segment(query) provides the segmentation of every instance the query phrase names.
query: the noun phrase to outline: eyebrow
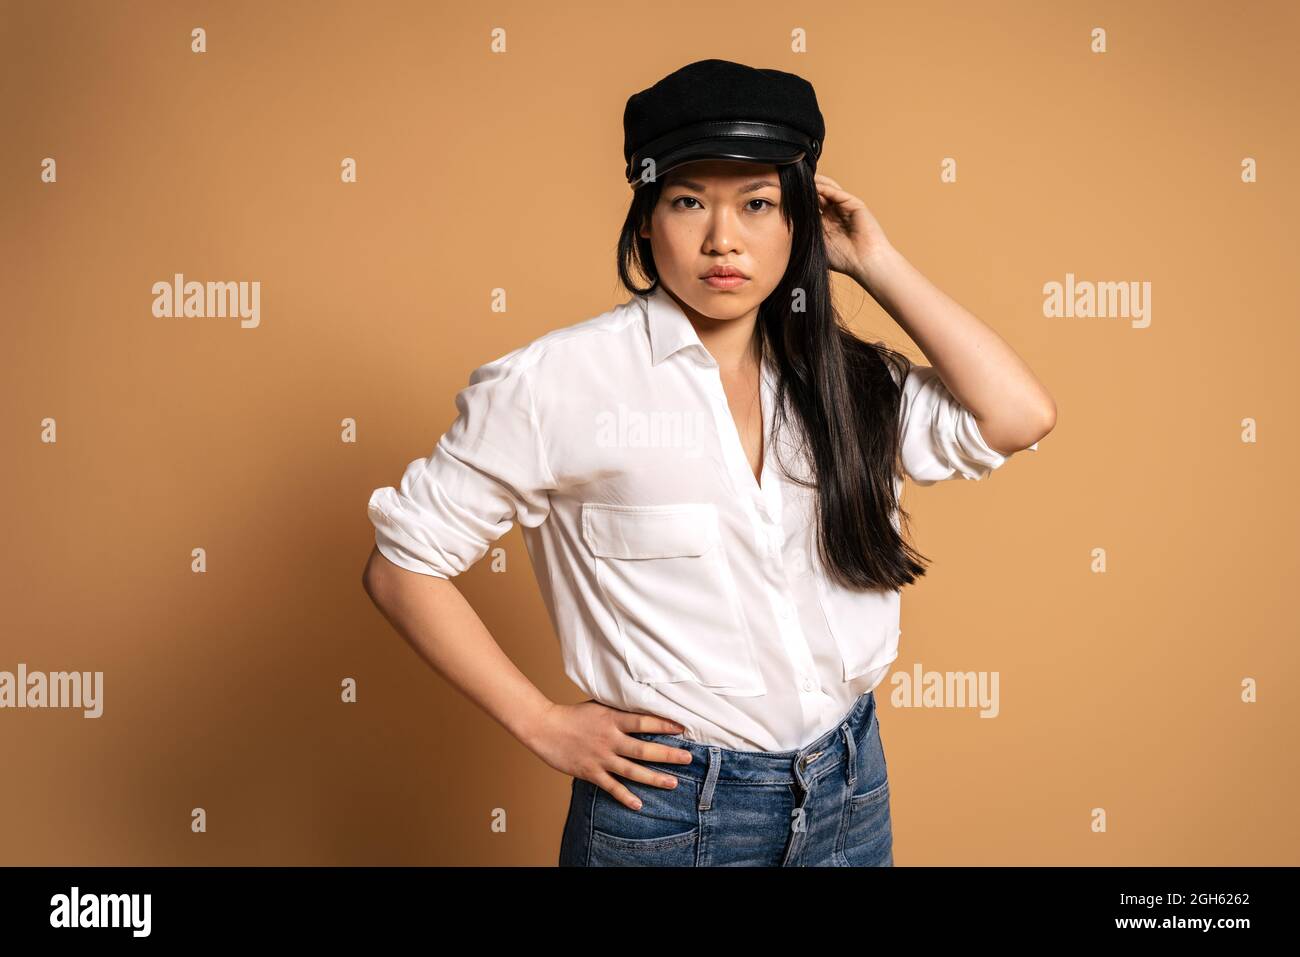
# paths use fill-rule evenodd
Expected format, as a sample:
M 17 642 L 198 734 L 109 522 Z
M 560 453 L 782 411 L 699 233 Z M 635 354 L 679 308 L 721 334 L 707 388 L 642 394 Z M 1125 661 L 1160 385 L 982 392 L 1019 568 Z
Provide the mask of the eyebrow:
M 699 192 L 704 192 L 705 188 L 702 184 L 680 177 L 673 176 L 668 179 L 665 187 L 680 186 Z M 779 184 L 768 180 L 755 180 L 738 189 L 740 193 L 750 193 L 766 187 L 780 189 Z

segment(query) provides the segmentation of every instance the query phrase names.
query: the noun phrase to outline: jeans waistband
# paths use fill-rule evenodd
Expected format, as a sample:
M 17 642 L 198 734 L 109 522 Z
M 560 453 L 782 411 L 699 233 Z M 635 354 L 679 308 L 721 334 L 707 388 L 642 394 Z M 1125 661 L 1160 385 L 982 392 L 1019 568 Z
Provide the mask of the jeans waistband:
M 634 732 L 633 737 L 668 745 L 691 752 L 694 761 L 688 765 L 650 761 L 640 762 L 683 778 L 705 782 L 705 792 L 711 794 L 713 785 L 719 781 L 756 784 L 776 784 L 795 783 L 803 786 L 842 765 L 850 782 L 856 777 L 857 744 L 875 718 L 874 691 L 863 693 L 837 725 L 806 746 L 797 750 L 775 752 L 734 750 L 692 741 L 676 735 Z

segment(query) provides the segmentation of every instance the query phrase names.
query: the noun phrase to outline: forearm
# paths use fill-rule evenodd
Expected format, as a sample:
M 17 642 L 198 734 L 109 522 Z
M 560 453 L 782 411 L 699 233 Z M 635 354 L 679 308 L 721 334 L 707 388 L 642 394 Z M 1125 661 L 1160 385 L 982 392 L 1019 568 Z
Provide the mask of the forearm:
M 362 581 L 377 608 L 418 654 L 439 674 L 529 747 L 532 733 L 551 701 L 520 671 L 500 647 L 453 581 L 407 571 L 391 563 L 377 549 L 373 550 Z
M 920 348 L 952 394 L 976 417 L 986 441 L 1004 453 L 1023 449 L 1049 432 L 1055 421 L 1055 401 L 1019 355 L 998 333 L 940 290 L 892 246 L 885 246 L 853 275 Z

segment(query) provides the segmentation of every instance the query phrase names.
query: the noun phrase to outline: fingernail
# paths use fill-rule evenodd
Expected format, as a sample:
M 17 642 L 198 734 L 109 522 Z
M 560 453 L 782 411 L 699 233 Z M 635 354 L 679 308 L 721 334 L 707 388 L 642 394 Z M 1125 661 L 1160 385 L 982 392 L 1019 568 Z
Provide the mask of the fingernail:
M 633 801 L 633 807 L 635 810 L 639 810 L 643 807 L 641 800 L 634 798 Z

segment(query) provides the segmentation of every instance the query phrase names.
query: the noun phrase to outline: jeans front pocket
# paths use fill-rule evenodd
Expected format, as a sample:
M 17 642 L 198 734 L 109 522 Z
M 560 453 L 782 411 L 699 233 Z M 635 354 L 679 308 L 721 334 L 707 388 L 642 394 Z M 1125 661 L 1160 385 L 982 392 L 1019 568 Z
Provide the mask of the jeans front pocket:
M 751 696 L 766 694 L 766 687 L 753 653 L 739 593 L 722 545 L 717 507 L 713 504 L 625 505 L 582 503 L 582 537 L 593 558 L 597 583 L 618 626 L 617 641 L 630 676 L 642 683 L 695 681 L 722 695 Z
M 892 825 L 890 805 L 890 786 L 878 719 L 873 701 L 868 725 L 857 745 L 855 759 L 855 780 L 852 792 L 848 795 L 840 851 L 849 866 L 893 866 Z
M 677 788 L 667 789 L 623 779 L 619 780 L 643 801 L 640 811 L 628 808 L 602 788 L 589 784 L 596 791 L 592 808 L 592 824 L 588 862 L 592 866 L 631 866 L 684 867 L 695 866 L 699 847 L 699 822 L 695 781 L 679 778 Z

